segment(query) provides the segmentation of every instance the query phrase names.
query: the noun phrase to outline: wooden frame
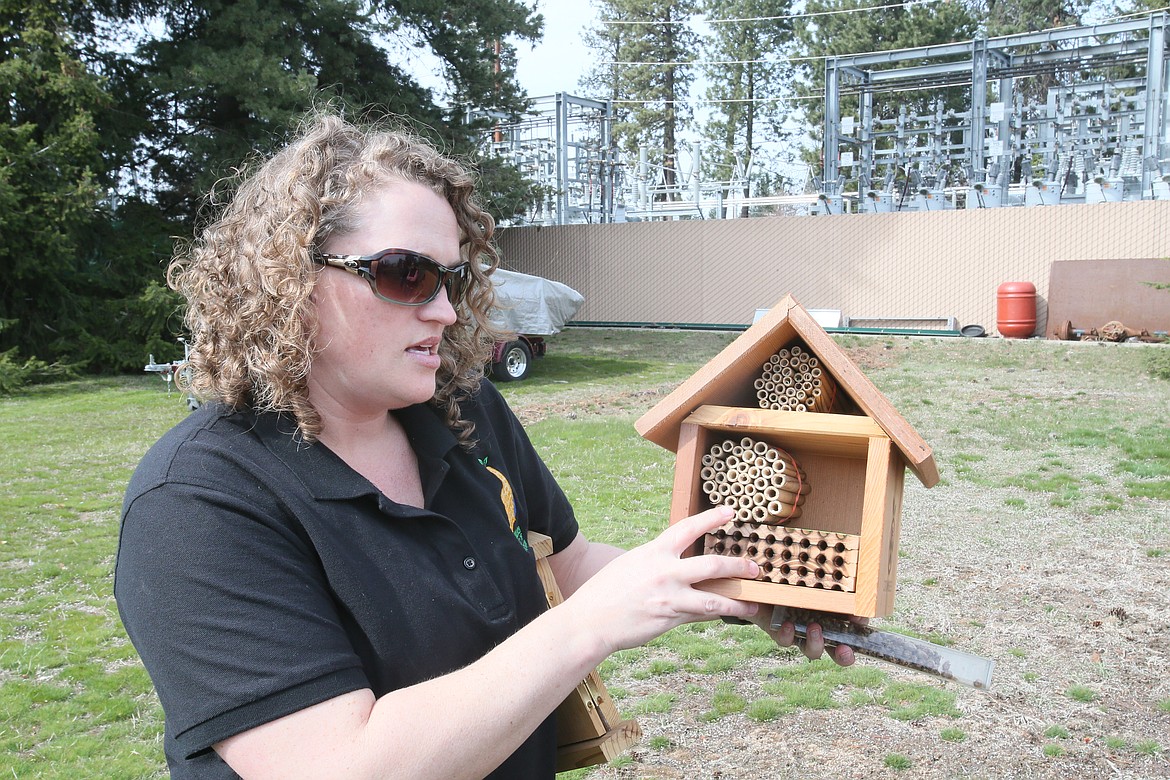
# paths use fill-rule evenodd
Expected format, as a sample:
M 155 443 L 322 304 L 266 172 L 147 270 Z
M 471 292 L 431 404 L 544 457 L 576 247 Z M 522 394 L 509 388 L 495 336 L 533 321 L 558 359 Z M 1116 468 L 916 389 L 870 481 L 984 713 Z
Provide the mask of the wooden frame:
M 702 583 L 705 589 L 743 600 L 873 617 L 887 616 L 893 609 L 904 473 L 908 467 L 927 488 L 939 481 L 931 449 L 844 352 L 794 299 L 787 295 L 757 322 L 634 424 L 641 436 L 677 454 L 671 506 L 671 523 L 711 507 L 700 485 L 701 457 L 718 438 L 749 436 L 790 452 L 807 472 L 810 488 L 800 516 L 786 525 L 858 537 L 856 571 L 848 580 L 849 589 L 831 589 L 773 582 L 730 579 Z M 798 343 L 816 358 L 835 383 L 840 404 L 835 413 L 760 410 L 753 386 L 767 360 L 782 349 Z M 702 554 L 705 545 L 701 539 L 689 553 Z
M 592 670 L 556 710 L 557 732 L 557 773 L 611 761 L 632 747 L 641 737 L 640 727 L 634 719 L 622 720 L 596 670 Z M 563 598 L 546 558 L 554 552 L 551 537 L 530 531 L 527 540 L 536 557 L 537 572 L 545 589 L 546 599 L 551 607 L 561 603 Z
M 882 428 L 898 448 L 906 464 L 926 487 L 933 487 L 939 479 L 931 448 L 798 302 L 787 295 L 763 317 L 637 421 L 634 426 L 641 436 L 666 449 L 676 452 L 679 428 L 683 420 L 701 405 L 723 405 L 750 409 L 755 406 L 753 382 L 765 360 L 780 348 L 796 340 L 802 340 L 838 384 L 840 392 L 865 415 Z
M 680 427 L 670 519 L 672 523 L 711 507 L 701 489 L 699 476 L 701 456 L 721 434 L 753 436 L 791 452 L 809 473 L 811 486 L 801 519 L 789 524 L 796 527 L 860 536 L 855 589 L 847 592 L 738 579 L 708 581 L 703 588 L 739 599 L 872 617 L 888 615 L 893 609 L 904 463 L 881 428 L 864 416 L 786 412 L 728 407 L 700 406 Z M 691 552 L 695 555 L 703 550 L 700 541 Z

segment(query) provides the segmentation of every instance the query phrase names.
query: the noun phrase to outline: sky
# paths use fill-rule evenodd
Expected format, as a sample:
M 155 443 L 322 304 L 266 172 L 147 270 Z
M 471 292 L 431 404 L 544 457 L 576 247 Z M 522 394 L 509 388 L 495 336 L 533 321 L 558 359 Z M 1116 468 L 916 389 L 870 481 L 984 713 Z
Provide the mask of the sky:
M 526 43 L 517 44 L 517 73 L 519 81 L 530 97 L 539 97 L 562 92 L 582 96 L 579 81 L 589 68 L 593 55 L 582 41 L 583 31 L 596 20 L 596 11 L 590 0 L 539 0 L 537 10 L 543 15 L 545 23 L 543 39 L 534 47 Z

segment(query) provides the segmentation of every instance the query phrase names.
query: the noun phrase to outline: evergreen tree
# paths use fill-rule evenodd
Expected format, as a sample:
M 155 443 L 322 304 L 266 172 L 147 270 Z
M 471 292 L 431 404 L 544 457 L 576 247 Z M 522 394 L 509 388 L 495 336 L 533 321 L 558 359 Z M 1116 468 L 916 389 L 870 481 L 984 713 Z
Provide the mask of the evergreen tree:
M 648 146 L 651 162 L 663 166 L 663 184 L 671 186 L 676 183 L 678 135 L 689 123 L 688 89 L 694 78 L 692 62 L 697 57 L 699 39 L 688 23 L 697 11 L 696 0 L 598 0 L 601 25 L 586 38 L 601 60 L 636 64 L 596 68 L 582 83 L 588 90 L 626 102 L 615 104 L 614 139 L 626 153 L 628 160 L 636 160 L 640 145 Z
M 138 48 L 143 83 L 136 93 L 151 96 L 144 109 L 150 120 L 142 145 L 151 152 L 151 178 L 163 184 L 157 198 L 168 214 L 190 220 L 203 193 L 231 167 L 255 152 L 277 147 L 290 121 L 323 96 L 339 99 L 357 115 L 383 111 L 406 116 L 439 133 L 439 142 L 456 153 L 472 152 L 477 126 L 466 121 L 472 108 L 516 113 L 524 108 L 523 95 L 515 80 L 514 38 L 534 39 L 543 20 L 516 1 L 463 0 L 458 6 L 426 0 L 383 1 L 368 7 L 353 0 L 320 0 L 310 4 L 273 0 L 195 0 L 138 7 L 136 13 L 157 13 L 166 32 Z M 437 57 L 450 90 L 440 97 L 417 82 L 405 60 L 421 48 Z M 377 44 L 379 37 L 391 43 L 388 48 Z
M 704 150 L 704 168 L 708 176 L 724 181 L 733 175 L 741 176 L 744 197 L 751 195 L 747 177 L 760 162 L 757 156 L 763 144 L 779 139 L 785 115 L 781 103 L 775 100 L 789 90 L 792 78 L 791 70 L 783 56 L 790 46 L 792 37 L 791 0 L 705 0 L 704 9 L 711 31 L 704 45 L 705 57 L 709 62 L 704 69 L 709 85 L 705 94 L 712 106 L 703 134 L 708 143 Z M 741 216 L 747 216 L 746 205 Z
M 476 108 L 518 113 L 525 103 L 515 79 L 514 41 L 536 38 L 543 20 L 518 0 L 460 0 L 454 5 L 433 0 L 315 0 L 309 4 L 279 0 L 31 0 L 0 0 L 0 86 L 8 97 L 0 143 L 0 354 L 18 345 L 25 356 L 82 363 L 93 370 L 140 370 L 148 351 L 165 360 L 175 356 L 177 299 L 158 284 L 174 235 L 190 235 L 202 195 L 233 165 L 277 146 L 292 119 L 325 98 L 345 105 L 350 116 L 367 117 L 389 110 L 434 131 L 434 140 L 449 153 L 472 156 L 479 127 L 469 119 Z M 484 171 L 488 207 L 512 209 L 533 187 L 505 166 L 487 164 Z M 411 77 L 408 58 L 421 48 L 436 56 L 448 89 L 439 96 Z M 9 352 L 0 362 L 19 367 Z
M 76 304 L 75 280 L 80 272 L 78 254 L 87 228 L 93 224 L 101 191 L 100 176 L 104 167 L 94 115 L 108 99 L 99 82 L 80 60 L 70 25 L 70 6 L 46 0 L 16 2 L 5 0 L 0 5 L 0 91 L 8 98 L 0 131 L 0 299 L 0 320 L 9 324 L 0 330 L 0 351 L 18 347 L 26 357 L 51 355 L 62 336 L 57 324 Z
M 986 0 L 986 34 L 990 37 L 1030 32 L 1064 26 L 1078 24 L 1081 17 L 1088 6 L 1090 0 Z

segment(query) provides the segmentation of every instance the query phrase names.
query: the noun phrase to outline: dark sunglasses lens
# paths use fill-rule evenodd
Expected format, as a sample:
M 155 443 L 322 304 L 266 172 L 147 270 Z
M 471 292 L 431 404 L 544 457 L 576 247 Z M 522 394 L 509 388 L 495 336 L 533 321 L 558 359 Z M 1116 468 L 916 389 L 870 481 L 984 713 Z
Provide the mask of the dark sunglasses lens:
M 433 298 L 440 286 L 440 273 L 438 265 L 429 259 L 420 256 L 396 253 L 386 255 L 371 264 L 379 294 L 393 301 L 410 304 L 424 303 Z
M 447 280 L 447 292 L 449 301 L 454 305 L 458 305 L 462 301 L 465 296 L 470 283 L 471 275 L 468 268 L 465 264 L 455 272 L 448 275 Z

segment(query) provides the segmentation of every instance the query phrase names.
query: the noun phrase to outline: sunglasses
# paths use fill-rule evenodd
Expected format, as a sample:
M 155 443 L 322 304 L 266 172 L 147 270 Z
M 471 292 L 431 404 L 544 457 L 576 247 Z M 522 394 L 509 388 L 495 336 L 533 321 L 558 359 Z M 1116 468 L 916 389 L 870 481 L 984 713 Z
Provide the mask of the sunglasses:
M 472 279 L 470 264 L 465 262 L 453 268 L 449 268 L 424 255 L 401 249 L 388 249 L 369 256 L 316 253 L 314 259 L 317 263 L 342 269 L 366 279 L 376 297 L 395 304 L 410 306 L 422 306 L 434 300 L 445 286 L 448 299 L 454 307 L 463 300 Z

